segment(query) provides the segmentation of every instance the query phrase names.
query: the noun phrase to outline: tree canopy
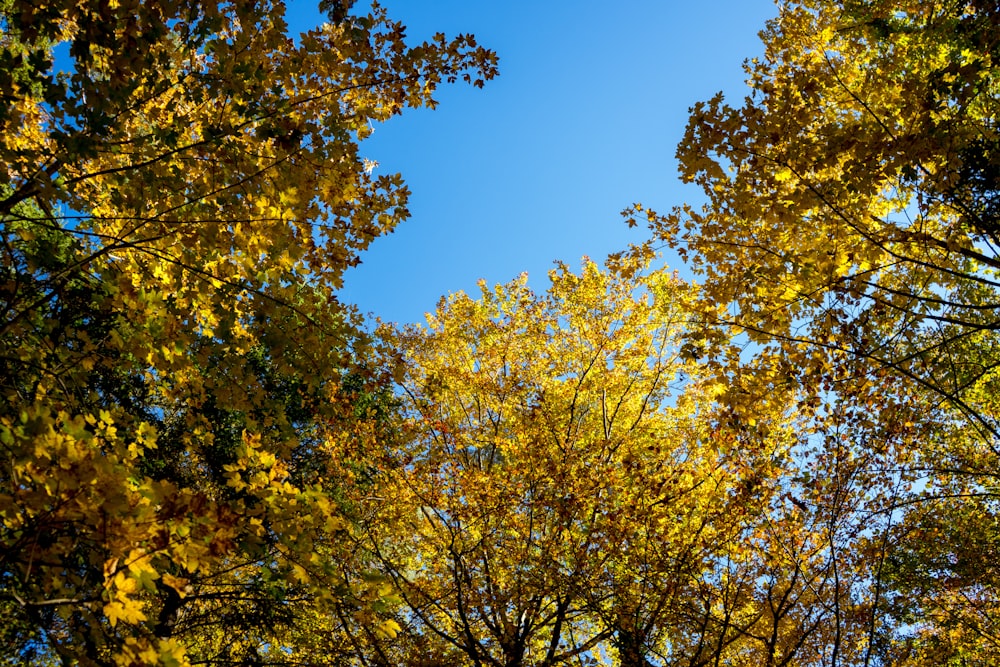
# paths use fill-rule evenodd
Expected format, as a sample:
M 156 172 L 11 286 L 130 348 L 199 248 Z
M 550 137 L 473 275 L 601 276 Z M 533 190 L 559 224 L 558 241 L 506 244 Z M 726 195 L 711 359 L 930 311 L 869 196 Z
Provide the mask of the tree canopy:
M 764 55 L 745 64 L 751 93 L 735 106 L 720 95 L 694 106 L 678 155 L 682 177 L 701 186 L 707 202 L 661 214 L 634 204 L 625 216 L 650 224 L 650 241 L 576 270 L 558 263 L 544 292 L 530 290 L 526 277 L 444 298 L 425 326 L 367 325 L 335 293 L 371 241 L 405 219 L 408 192 L 399 174 L 375 177 L 359 146 L 377 123 L 412 107 L 434 107 L 437 86 L 461 80 L 480 87 L 497 73 L 496 56 L 468 34 L 413 45 L 377 3 L 364 15 L 350 2 L 321 2 L 330 22 L 294 38 L 278 1 L 0 0 L 0 244 L 0 662 L 15 665 L 539 665 L 695 666 L 990 665 L 1000 660 L 997 478 L 1000 426 L 997 401 L 1000 205 L 998 130 L 1000 10 L 982 0 L 787 0 L 763 32 Z M 687 282 L 657 258 L 660 247 L 675 249 L 698 278 Z
M 698 419 L 698 388 L 676 397 L 692 369 L 677 358 L 676 337 L 686 288 L 674 277 L 658 275 L 645 298 L 633 299 L 634 271 L 586 263 L 578 275 L 563 266 L 552 272 L 549 292 L 535 296 L 522 278 L 490 290 L 484 283 L 478 300 L 459 294 L 442 303 L 426 331 L 413 328 L 393 333 L 389 339 L 407 354 L 401 432 L 379 494 L 387 500 L 372 511 L 363 545 L 398 590 L 406 611 L 397 619 L 405 634 L 396 648 L 417 647 L 427 655 L 455 656 L 468 665 L 572 664 L 589 655 L 608 652 L 626 662 L 637 663 L 687 614 L 699 614 L 695 587 L 721 547 L 740 531 L 727 517 L 734 481 L 725 455 L 714 448 L 692 445 L 708 438 L 706 421 Z
M 702 326 L 689 337 L 689 354 L 718 363 L 720 378 L 730 378 L 727 400 L 744 413 L 767 401 L 774 391 L 798 392 L 800 406 L 825 423 L 836 414 L 852 414 L 848 442 L 853 459 L 883 448 L 887 434 L 916 433 L 891 459 L 897 486 L 891 497 L 869 498 L 867 506 L 888 521 L 870 576 L 879 581 L 865 664 L 987 664 L 996 660 L 996 585 L 990 568 L 965 569 L 995 551 L 997 508 L 995 501 L 998 435 L 996 402 L 998 271 L 997 241 L 997 116 L 1000 87 L 997 66 L 1000 13 L 992 2 L 872 0 L 856 1 L 804 0 L 785 3 L 763 32 L 764 55 L 745 64 L 751 91 L 741 105 L 731 105 L 720 95 L 693 108 L 686 134 L 678 149 L 682 177 L 701 186 L 708 201 L 702 208 L 680 207 L 665 216 L 635 206 L 627 215 L 649 221 L 657 244 L 667 244 L 689 259 L 703 283 L 698 313 Z M 864 413 L 891 396 L 874 418 Z M 969 543 L 953 532 L 955 525 L 970 533 Z
M 784 345 L 789 354 L 802 341 L 826 348 L 823 359 L 845 359 L 890 371 L 962 415 L 989 441 L 997 438 L 990 337 L 995 328 L 997 252 L 996 223 L 996 145 L 998 12 L 991 2 L 790 2 L 764 32 L 765 56 L 746 65 L 752 91 L 741 108 L 728 105 L 721 95 L 696 106 L 678 153 L 683 178 L 701 185 L 710 203 L 700 210 L 680 209 L 665 217 L 649 216 L 658 237 L 680 250 L 705 277 L 706 304 L 732 308 L 729 320 L 756 341 Z
M 298 659 L 284 632 L 300 623 L 304 610 L 367 595 L 346 585 L 331 564 L 342 543 L 349 509 L 339 502 L 340 462 L 329 457 L 330 441 L 343 439 L 357 421 L 351 397 L 365 394 L 364 383 L 347 381 L 364 366 L 363 337 L 333 292 L 365 246 L 405 217 L 407 191 L 399 176 L 374 177 L 357 147 L 371 125 L 409 107 L 433 106 L 436 85 L 462 78 L 478 85 L 495 74 L 495 56 L 467 35 L 409 47 L 402 31 L 376 4 L 368 16 L 346 16 L 342 2 L 329 8 L 334 20 L 292 40 L 279 2 L 7 1 L 0 4 L 2 201 L 1 392 L 0 582 L 5 660 L 100 665 L 275 662 Z

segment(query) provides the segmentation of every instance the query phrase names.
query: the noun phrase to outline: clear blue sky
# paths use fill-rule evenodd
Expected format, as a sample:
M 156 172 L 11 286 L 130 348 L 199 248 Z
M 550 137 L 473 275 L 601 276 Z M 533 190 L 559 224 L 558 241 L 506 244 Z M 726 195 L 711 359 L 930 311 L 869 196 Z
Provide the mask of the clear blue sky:
M 401 172 L 412 191 L 409 219 L 390 235 L 376 240 L 360 266 L 348 272 L 341 298 L 387 321 L 420 322 L 444 294 L 463 290 L 475 294 L 478 279 L 502 283 L 526 270 L 535 289 L 544 289 L 553 260 L 563 260 L 575 268 L 584 254 L 597 260 L 645 237 L 642 229 L 628 230 L 618 213 L 634 201 L 662 210 L 699 197 L 696 189 L 678 182 L 674 152 L 684 130 L 689 106 L 722 90 L 735 102 L 744 96 L 742 61 L 761 52 L 757 33 L 777 11 L 772 0 L 694 0 L 490 2 L 479 0 L 383 0 L 390 16 L 406 24 L 410 40 L 415 44 L 438 32 L 475 34 L 479 42 L 499 53 L 501 75 L 481 90 L 458 84 L 441 89 L 437 110 L 411 110 L 376 128 L 374 135 L 362 144 L 361 154 L 379 162 L 379 173 Z M 289 21 L 293 28 L 309 27 L 322 19 L 315 13 L 316 0 L 290 1 Z

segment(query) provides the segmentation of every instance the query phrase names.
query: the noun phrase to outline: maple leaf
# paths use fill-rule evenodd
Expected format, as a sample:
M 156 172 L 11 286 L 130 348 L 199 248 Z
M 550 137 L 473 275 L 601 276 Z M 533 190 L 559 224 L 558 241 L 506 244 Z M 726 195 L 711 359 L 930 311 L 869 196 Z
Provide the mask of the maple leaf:
M 135 624 L 148 619 L 142 610 L 142 603 L 133 599 L 127 599 L 125 600 L 116 600 L 109 603 L 104 606 L 104 613 L 111 627 L 115 627 L 120 620 L 130 624 Z

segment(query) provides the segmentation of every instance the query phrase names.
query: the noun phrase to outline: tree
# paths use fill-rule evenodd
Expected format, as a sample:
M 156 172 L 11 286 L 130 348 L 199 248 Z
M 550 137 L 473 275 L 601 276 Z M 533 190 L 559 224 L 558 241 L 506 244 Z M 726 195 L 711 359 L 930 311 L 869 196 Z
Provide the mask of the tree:
M 663 270 L 640 274 L 641 264 L 612 262 L 603 270 L 588 260 L 579 274 L 559 265 L 545 294 L 534 294 L 522 278 L 483 291 L 477 300 L 462 293 L 443 300 L 427 327 L 386 332 L 389 348 L 405 352 L 399 399 L 404 418 L 374 476 L 375 487 L 358 501 L 367 507 L 361 544 L 402 606 L 386 609 L 382 617 L 394 640 L 351 628 L 360 664 L 546 665 L 595 663 L 620 665 L 825 664 L 834 633 L 843 631 L 845 647 L 866 634 L 862 560 L 852 548 L 860 544 L 862 524 L 845 509 L 865 487 L 860 477 L 844 483 L 836 499 L 823 499 L 833 487 L 800 482 L 805 469 L 821 476 L 834 467 L 845 480 L 852 477 L 846 460 L 813 459 L 806 465 L 796 453 L 809 443 L 791 406 L 775 396 L 772 408 L 756 411 L 752 428 L 713 398 L 724 391 L 712 374 L 681 355 L 695 290 Z M 823 502 L 840 509 L 835 521 L 818 509 Z
M 997 81 L 991 55 L 997 47 L 997 11 L 990 2 L 811 2 L 789 3 L 763 34 L 767 55 L 746 66 L 753 92 L 740 110 L 726 105 L 721 95 L 694 108 L 686 136 L 678 151 L 684 179 L 701 184 L 710 202 L 702 211 L 680 210 L 668 216 L 649 215 L 658 236 L 685 252 L 706 277 L 705 301 L 735 307 L 733 322 L 759 342 L 810 342 L 841 355 L 890 369 L 961 413 L 988 439 L 996 438 L 991 387 L 997 261 L 994 245 L 996 183 L 993 175 Z
M 936 512 L 975 521 L 976 545 L 994 542 L 997 511 L 994 495 L 1000 426 L 996 400 L 998 322 L 997 185 L 1000 15 L 994 3 L 959 0 L 804 0 L 785 3 L 762 35 L 766 53 L 746 65 L 751 93 L 739 108 L 728 105 L 721 95 L 695 106 L 679 154 L 683 179 L 700 184 L 709 201 L 702 209 L 682 208 L 665 217 L 635 206 L 628 215 L 645 214 L 657 239 L 687 256 L 704 281 L 700 311 L 706 327 L 688 338 L 689 355 L 720 360 L 721 377 L 742 376 L 748 382 L 730 386 L 727 400 L 749 412 L 775 390 L 795 391 L 824 432 L 836 410 L 851 412 L 854 458 L 885 433 L 913 432 L 893 454 L 899 492 L 873 494 L 864 505 L 885 523 L 870 565 L 876 601 L 910 605 L 897 629 L 928 646 L 931 638 L 946 635 L 956 654 L 925 653 L 935 665 L 957 657 L 954 638 L 993 637 L 997 591 L 990 574 L 962 568 L 963 576 L 915 576 L 921 568 L 940 574 L 942 561 L 971 558 L 954 533 L 937 545 L 920 540 Z M 877 625 L 894 626 L 887 608 L 873 609 L 866 665 L 874 658 Z M 875 418 L 859 417 L 865 407 L 887 402 Z M 754 354 L 725 353 L 734 340 Z
M 684 410 L 664 407 L 685 368 L 676 361 L 672 343 L 683 287 L 666 277 L 657 285 L 657 298 L 632 299 L 635 282 L 588 262 L 579 276 L 563 266 L 552 272 L 550 292 L 537 297 L 527 288 L 525 277 L 492 290 L 483 285 L 479 300 L 459 294 L 442 303 L 426 330 L 412 329 L 394 333 L 390 343 L 407 353 L 402 399 L 405 420 L 393 466 L 386 466 L 365 544 L 397 590 L 406 611 L 395 618 L 408 644 L 454 664 L 561 665 L 616 646 L 637 664 L 654 643 L 672 599 L 697 576 L 707 557 L 692 539 L 699 533 L 725 534 L 726 527 L 707 518 L 721 514 L 711 501 L 724 499 L 727 484 L 719 462 L 687 445 L 703 435 Z
M 371 598 L 366 588 L 347 586 L 331 564 L 345 547 L 349 510 L 340 503 L 343 467 L 328 452 L 361 425 L 344 375 L 367 354 L 349 311 L 333 296 L 344 272 L 372 240 L 406 217 L 406 190 L 398 175 L 374 178 L 357 148 L 372 126 L 408 106 L 433 106 L 436 85 L 461 78 L 478 85 L 495 74 L 495 56 L 466 36 L 407 47 L 403 30 L 376 5 L 369 16 L 346 16 L 347 3 L 332 3 L 330 22 L 292 41 L 286 33 L 282 4 L 269 2 L 5 1 L 0 4 L 0 130 L 0 152 L 5 169 L 0 204 L 0 240 L 5 258 L 0 290 L 0 450 L 0 605 L 7 628 L 0 637 L 10 660 L 92 665 L 185 664 L 189 656 L 204 661 L 294 660 L 297 649 L 280 630 L 350 600 Z

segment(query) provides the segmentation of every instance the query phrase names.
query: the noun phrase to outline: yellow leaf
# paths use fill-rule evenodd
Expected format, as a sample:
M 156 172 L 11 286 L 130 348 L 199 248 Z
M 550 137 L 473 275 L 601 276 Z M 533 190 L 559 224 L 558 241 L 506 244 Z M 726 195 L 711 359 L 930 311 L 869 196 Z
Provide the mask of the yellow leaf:
M 163 582 L 175 590 L 182 599 L 186 596 L 189 583 L 189 579 L 174 576 L 174 575 L 167 573 L 163 573 L 161 576 Z
M 383 620 L 376 626 L 375 631 L 377 635 L 383 638 L 392 639 L 396 637 L 401 629 L 400 625 L 395 621 L 391 619 Z
M 112 601 L 104 606 L 104 613 L 112 627 L 115 627 L 120 620 L 130 624 L 138 623 L 147 619 L 142 610 L 143 605 L 141 601 L 133 599 L 127 599 Z

